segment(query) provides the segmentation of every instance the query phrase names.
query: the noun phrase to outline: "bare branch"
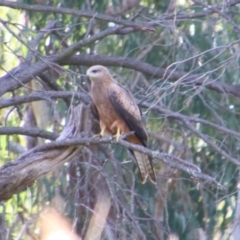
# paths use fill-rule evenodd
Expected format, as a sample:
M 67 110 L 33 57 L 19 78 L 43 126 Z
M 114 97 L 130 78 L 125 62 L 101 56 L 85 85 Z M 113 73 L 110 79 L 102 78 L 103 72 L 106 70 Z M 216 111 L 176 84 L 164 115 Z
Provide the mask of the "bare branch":
M 17 2 L 13 2 L 0 0 L 0 5 L 16 9 L 20 9 L 30 11 L 54 13 L 70 14 L 74 16 L 90 18 L 94 18 L 100 20 L 108 22 L 112 22 L 121 25 L 125 26 L 132 27 L 139 30 L 154 32 L 154 28 L 151 26 L 159 26 L 160 22 L 165 22 L 168 20 L 173 20 L 177 21 L 181 20 L 201 18 L 206 17 L 217 12 L 221 9 L 223 4 L 215 5 L 210 5 L 201 12 L 196 13 L 184 14 L 180 13 L 174 14 L 169 14 L 161 16 L 159 19 L 148 22 L 140 22 L 142 21 L 135 22 L 117 18 L 107 15 L 98 13 L 91 11 L 84 11 L 66 8 L 38 5 L 31 5 Z M 230 8 L 240 3 L 240 0 L 233 0 L 228 2 Z
M 41 12 L 56 13 L 69 14 L 74 16 L 90 18 L 93 18 L 101 20 L 108 22 L 112 22 L 121 25 L 134 28 L 134 29 L 144 31 L 155 32 L 154 28 L 145 22 L 135 22 L 117 18 L 107 15 L 106 15 L 91 11 L 84 11 L 66 8 L 38 5 L 32 5 L 16 2 L 4 1 L 0 1 L 0 5 L 16 9 L 20 9 L 24 10 Z
M 81 100 L 85 103 L 87 104 L 90 102 L 90 98 L 88 95 L 81 92 L 60 91 L 59 91 L 41 91 L 37 92 L 34 92 L 29 95 L 14 97 L 10 99 L 4 99 L 0 101 L 0 109 L 3 108 L 20 104 L 36 101 L 43 100 L 47 100 L 53 98 L 53 99 L 60 98 L 70 98 L 75 97 Z
M 156 111 L 162 114 L 164 114 L 164 117 L 175 119 L 178 119 L 184 122 L 188 122 L 201 123 L 208 126 L 212 127 L 219 131 L 221 131 L 228 134 L 236 137 L 240 139 L 240 133 L 237 132 L 228 128 L 214 123 L 201 118 L 196 117 L 192 117 L 176 112 L 170 110 L 165 108 L 158 105 L 156 106 L 152 106 L 149 104 L 142 102 L 139 105 L 145 108 L 151 109 Z
M 173 70 L 169 68 L 156 67 L 152 65 L 136 59 L 136 58 L 120 57 L 97 55 L 81 55 L 79 56 L 73 56 L 68 59 L 64 59 L 59 62 L 59 64 L 66 65 L 77 65 L 81 64 L 82 65 L 89 66 L 97 64 L 101 64 L 107 66 L 116 66 L 128 68 L 133 69 L 147 75 L 151 78 L 165 78 L 169 81 L 175 82 L 181 79 L 180 84 L 189 84 L 197 86 L 203 86 L 210 89 L 220 93 L 229 94 L 234 95 L 232 96 L 240 97 L 240 84 L 232 84 L 234 85 L 223 83 L 224 82 L 215 81 L 207 76 L 198 74 L 192 74 L 182 71 L 177 70 Z
M 191 117 L 186 116 L 158 106 L 156 106 L 152 108 L 164 114 L 165 117 L 177 119 L 181 120 L 184 123 L 187 128 L 191 130 L 194 134 L 200 138 L 209 145 L 213 149 L 217 152 L 218 152 L 229 161 L 233 163 L 238 166 L 240 166 L 240 162 L 238 158 L 233 157 L 225 151 L 208 139 L 208 137 L 203 134 L 192 126 L 191 122 L 199 122 L 208 125 L 217 129 L 218 130 L 222 131 L 231 135 L 234 135 L 239 138 L 240 134 L 234 131 L 229 129 L 202 119 Z M 151 107 L 150 105 L 146 104 L 140 104 L 143 106 L 148 107 L 146 106 Z
M 142 146 L 132 144 L 124 140 L 120 140 L 117 142 L 111 138 L 94 138 L 86 137 L 86 133 L 83 133 L 82 137 L 74 139 L 68 139 L 73 137 L 72 133 L 73 129 L 77 135 L 77 132 L 73 125 L 68 125 L 60 136 L 58 141 L 53 142 L 41 145 L 36 147 L 19 157 L 16 161 L 8 163 L 0 168 L 0 200 L 9 199 L 12 195 L 21 191 L 32 184 L 35 180 L 50 172 L 57 166 L 71 160 L 82 148 L 84 146 L 96 145 L 106 143 L 111 143 L 123 146 L 129 149 L 136 150 L 152 157 L 170 166 L 186 172 L 196 179 L 201 179 L 211 184 L 214 184 L 223 189 L 225 188 L 211 177 L 201 173 L 201 170 L 195 165 L 185 160 L 183 160 L 177 157 L 151 150 Z M 69 126 L 71 126 L 72 130 L 68 131 Z M 75 118 L 78 123 L 80 119 Z
M 215 13 L 217 9 L 218 10 L 221 10 L 223 5 L 224 4 L 221 4 L 217 5 L 207 5 L 207 7 L 203 8 L 203 11 L 201 12 L 185 14 L 181 13 L 173 14 L 168 14 L 162 17 L 161 21 L 166 20 L 170 20 L 174 19 L 177 21 L 185 20 L 190 19 L 195 19 L 207 17 Z M 232 1 L 228 1 L 229 7 L 232 7 L 240 3 L 240 0 L 230 0 Z M 158 21 L 152 21 L 153 24 L 157 22 Z
M 39 137 L 51 140 L 55 140 L 58 136 L 59 135 L 53 132 L 49 132 L 39 128 L 31 127 L 26 128 L 18 127 L 0 127 L 0 135 L 12 135 L 17 134 L 29 136 L 35 137 Z
M 97 40 L 99 40 L 109 35 L 115 34 L 121 32 L 122 27 L 113 27 L 105 30 L 92 36 L 85 38 L 63 50 L 61 53 L 48 57 L 44 58 L 40 61 L 30 67 L 28 66 L 21 67 L 20 69 L 16 68 L 10 71 L 4 76 L 0 78 L 1 83 L 2 83 L 0 91 L 0 96 L 9 91 L 11 91 L 23 86 L 32 79 L 46 70 L 59 61 L 68 58 L 79 50 L 80 48 Z
M 0 80 L 4 83 L 2 88 L 0 91 L 0 95 L 6 92 L 17 88 L 31 80 L 34 77 L 42 73 L 42 71 L 46 70 L 51 67 L 51 63 L 55 62 L 64 65 L 80 65 L 89 66 L 97 64 L 101 64 L 107 66 L 119 66 L 127 68 L 133 69 L 147 75 L 152 78 L 165 78 L 169 81 L 175 82 L 181 80 L 178 84 L 189 84 L 197 86 L 203 86 L 212 90 L 225 94 L 230 94 L 237 97 L 240 97 L 240 84 L 228 84 L 214 80 L 205 75 L 197 74 L 192 74 L 177 70 L 173 70 L 168 68 L 155 67 L 149 64 L 139 60 L 131 58 L 124 57 L 120 57 L 93 55 L 84 55 L 68 57 L 64 58 L 64 54 L 59 54 L 45 59 L 46 63 L 40 62 L 36 63 L 30 67 L 26 68 L 25 66 L 20 69 L 18 69 L 17 73 L 12 74 L 15 70 L 10 71 L 7 75 L 3 76 Z M 66 49 L 66 54 L 69 50 L 70 47 Z M 18 76 L 17 80 L 14 76 Z
M 2 199 L 7 199 L 11 197 L 14 193 L 17 193 L 23 190 L 27 187 L 33 184 L 35 180 L 53 170 L 58 166 L 74 158 L 79 152 L 82 148 L 82 146 L 67 146 L 65 147 L 52 149 L 48 151 L 39 151 L 32 154 L 27 154 L 33 151 L 31 150 L 20 157 L 15 162 L 11 162 L 4 165 L 1 169 L 2 174 L 0 182 L 0 194 Z M 79 121 L 81 115 L 82 109 L 80 105 L 74 109 L 71 114 L 68 122 L 62 133 L 59 136 L 58 140 L 62 140 L 79 135 L 81 127 L 81 121 Z M 81 134 L 84 136 L 85 132 Z
M 35 92 L 29 95 L 22 96 L 18 97 L 14 97 L 10 99 L 5 99 L 1 101 L 0 102 L 0 109 L 6 107 L 12 106 L 29 102 L 37 101 L 42 100 L 46 100 L 46 97 L 55 99 L 58 98 L 67 98 L 76 97 L 82 100 L 85 104 L 89 104 L 91 101 L 90 97 L 86 94 L 79 92 L 57 91 L 59 92 L 51 91 L 45 91 L 41 92 Z M 238 138 L 240 138 L 240 133 L 237 132 L 228 128 L 200 118 L 196 117 L 192 117 L 171 111 L 171 110 L 165 108 L 158 105 L 156 106 L 151 106 L 150 104 L 138 100 L 139 103 L 142 107 L 154 110 L 160 113 L 160 114 L 164 114 L 164 117 L 172 118 L 191 122 L 200 123 L 207 125 L 225 133 L 229 134 Z

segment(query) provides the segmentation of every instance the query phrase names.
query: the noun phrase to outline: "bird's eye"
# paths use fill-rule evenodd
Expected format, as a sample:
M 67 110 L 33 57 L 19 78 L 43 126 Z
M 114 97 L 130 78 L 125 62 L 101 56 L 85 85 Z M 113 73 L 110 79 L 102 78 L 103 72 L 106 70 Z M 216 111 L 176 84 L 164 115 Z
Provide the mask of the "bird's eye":
M 93 73 L 97 73 L 99 71 L 97 70 L 92 70 Z

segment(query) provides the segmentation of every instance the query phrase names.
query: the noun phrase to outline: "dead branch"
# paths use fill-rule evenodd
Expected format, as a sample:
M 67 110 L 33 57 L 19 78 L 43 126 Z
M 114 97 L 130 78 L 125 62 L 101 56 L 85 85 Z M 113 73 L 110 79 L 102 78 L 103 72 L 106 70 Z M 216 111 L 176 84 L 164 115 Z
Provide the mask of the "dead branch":
M 21 104 L 35 101 L 44 100 L 49 101 L 52 97 L 53 99 L 60 98 L 67 99 L 71 98 L 75 98 L 80 99 L 83 103 L 88 104 L 90 101 L 90 97 L 86 94 L 81 92 L 61 91 L 37 91 L 39 92 L 34 92 L 28 95 L 15 97 L 9 98 L 11 99 L 3 98 L 0 102 L 0 109 L 3 108 L 7 107 Z
M 58 166 L 74 158 L 79 152 L 83 148 L 80 144 L 79 146 L 66 146 L 61 148 L 57 148 L 51 149 L 47 151 L 42 151 L 34 152 L 34 154 L 29 154 L 30 151 L 26 153 L 19 157 L 16 161 L 8 163 L 1 167 L 0 194 L 0 199 L 4 200 L 10 198 L 13 194 L 25 190 L 29 186 L 33 184 L 35 180 L 52 171 Z M 67 139 L 79 135 L 79 133 L 81 122 L 79 121 L 81 112 L 80 105 L 73 110 L 70 116 L 68 123 L 60 135 L 58 139 L 59 140 Z M 84 136 L 84 134 L 81 135 Z
M 200 179 L 224 189 L 215 179 L 205 174 L 201 173 L 201 170 L 195 165 L 186 160 L 173 156 L 157 151 L 153 151 L 144 147 L 132 144 L 122 139 L 117 142 L 110 137 L 106 138 L 99 138 L 87 137 L 88 133 L 80 133 L 80 129 L 81 123 L 80 119 L 81 109 L 79 104 L 71 113 L 68 123 L 59 137 L 55 142 L 43 144 L 30 150 L 21 156 L 15 161 L 6 164 L 0 168 L 0 200 L 5 200 L 9 198 L 14 194 L 24 190 L 29 186 L 33 184 L 35 180 L 52 171 L 58 166 L 73 159 L 81 150 L 84 146 L 97 145 L 105 143 L 111 143 L 120 145 L 130 149 L 142 152 L 170 166 L 186 172 L 196 179 Z
M 25 83 L 26 84 L 36 76 L 47 70 L 53 66 L 58 62 L 66 58 L 68 58 L 77 52 L 82 47 L 96 41 L 101 39 L 109 35 L 122 33 L 125 34 L 129 33 L 129 29 L 130 31 L 132 30 L 128 28 L 126 32 L 122 32 L 122 27 L 111 27 L 96 34 L 87 38 L 85 38 L 63 50 L 61 53 L 51 56 L 43 58 L 30 67 L 28 63 L 19 69 L 19 66 L 15 68 L 10 71 L 4 76 L 0 78 L 0 80 L 2 83 L 0 91 L 0 96 L 9 91 L 15 90 L 20 87 L 26 87 Z
M 165 108 L 158 106 L 157 106 L 152 107 L 152 108 L 162 114 L 164 114 L 164 116 L 169 118 L 178 119 L 182 122 L 183 122 L 187 129 L 191 130 L 192 134 L 193 133 L 205 142 L 215 151 L 221 154 L 228 161 L 238 166 L 240 166 L 240 162 L 238 158 L 233 157 L 212 141 L 205 135 L 200 132 L 193 127 L 192 122 L 197 122 L 208 125 L 220 131 L 222 131 L 230 135 L 234 136 L 238 138 L 240 137 L 240 134 L 232 130 L 227 128 L 210 122 L 203 119 L 201 119 L 180 114 L 181 113 L 174 112 Z M 145 107 L 150 107 L 150 105 L 144 103 L 140 104 Z
M 43 100 L 62 98 L 70 98 L 75 97 L 78 99 L 82 100 L 84 104 L 89 104 L 91 100 L 90 99 L 89 95 L 80 92 L 60 91 L 42 91 L 40 92 L 35 92 L 28 95 L 16 97 L 12 97 L 11 99 L 6 99 L 6 98 L 0 101 L 0 109 L 3 108 L 11 106 L 17 105 L 34 101 Z M 182 120 L 188 121 L 194 123 L 200 123 L 211 127 L 215 129 L 224 133 L 229 134 L 238 138 L 240 138 L 240 133 L 239 133 L 224 126 L 219 125 L 201 118 L 197 117 L 190 116 L 184 115 L 180 113 L 174 112 L 158 105 L 156 106 L 151 106 L 150 104 L 138 100 L 138 103 L 139 101 L 141 107 L 150 109 L 155 111 L 161 114 L 165 117 Z M 19 134 L 13 130 L 8 134 L 14 134 L 12 133 Z M 0 132 L 4 133 L 5 129 L 1 129 Z M 24 131 L 22 130 L 18 129 L 20 130 L 18 131 Z
M 82 55 L 78 56 L 73 56 L 68 59 L 64 59 L 58 62 L 61 65 L 81 65 L 88 66 L 95 65 L 99 64 L 107 66 L 116 66 L 128 68 L 133 69 L 147 75 L 151 78 L 162 78 L 166 79 L 170 82 L 175 82 L 179 81 L 178 84 L 186 84 L 196 86 L 202 86 L 220 93 L 226 94 L 230 94 L 237 97 L 240 97 L 240 84 L 227 84 L 219 81 L 215 81 L 206 75 L 202 74 L 192 74 L 182 71 L 178 70 L 174 70 L 170 68 L 166 68 L 156 67 L 152 65 L 139 60 L 135 58 L 121 57 L 98 55 Z
M 30 11 L 32 11 L 53 13 L 72 14 L 70 15 L 81 17 L 92 18 L 108 22 L 112 22 L 121 25 L 128 27 L 131 27 L 135 29 L 144 31 L 155 32 L 154 28 L 145 22 L 135 22 L 117 18 L 107 15 L 91 11 L 83 11 L 79 10 L 60 7 L 56 7 L 39 5 L 31 5 L 22 3 L 6 1 L 0 1 L 0 5 L 16 9 L 20 9 Z
M 190 74 L 183 71 L 167 69 L 165 68 L 155 67 L 149 64 L 139 60 L 131 58 L 123 57 L 105 56 L 91 55 L 82 55 L 78 56 L 74 56 L 67 58 L 67 60 L 61 57 L 55 61 L 62 65 L 80 65 L 89 66 L 93 65 L 100 64 L 107 66 L 119 66 L 136 70 L 153 78 L 161 78 L 166 77 L 169 81 L 174 82 L 179 80 L 177 79 L 181 79 L 181 84 L 190 84 L 194 86 L 203 86 L 210 89 L 223 94 L 229 94 L 239 98 L 240 96 L 240 84 L 228 84 L 217 81 L 217 82 L 212 79 L 208 78 L 207 76 L 195 75 Z M 6 75 L 0 78 L 4 86 L 5 84 L 7 89 L 0 91 L 0 95 L 14 88 L 17 88 L 30 81 L 32 77 L 38 76 L 42 71 L 46 70 L 51 67 L 50 59 L 48 58 L 49 64 L 44 65 L 42 62 L 38 62 L 32 65 L 31 68 L 26 70 L 25 66 L 21 67 L 17 72 L 18 76 L 18 81 L 12 85 L 8 82 L 15 82 L 15 74 L 11 75 L 13 70 Z M 8 103 L 4 103 L 4 100 L 0 102 L 0 108 L 12 105 L 10 99 Z M 41 94 L 40 92 L 38 98 L 40 98 Z M 65 95 L 70 95 L 70 93 L 66 93 Z M 82 98 L 84 98 L 84 94 L 82 94 Z M 36 95 L 32 95 L 33 99 Z
M 35 137 L 39 137 L 51 140 L 55 140 L 58 136 L 59 135 L 53 132 L 46 131 L 40 128 L 34 127 L 29 127 L 25 128 L 19 127 L 0 127 L 0 135 L 10 135 L 17 134 L 29 136 Z

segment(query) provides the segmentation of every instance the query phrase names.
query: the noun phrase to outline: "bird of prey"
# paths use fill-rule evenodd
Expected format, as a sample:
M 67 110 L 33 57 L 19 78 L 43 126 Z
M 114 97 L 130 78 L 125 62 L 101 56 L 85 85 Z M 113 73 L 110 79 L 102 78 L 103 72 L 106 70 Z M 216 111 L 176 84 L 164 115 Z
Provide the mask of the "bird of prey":
M 93 103 L 93 111 L 99 120 L 101 130 L 100 135 L 105 136 L 114 135 L 118 141 L 121 134 L 132 132 L 134 133 L 126 137 L 126 140 L 137 145 L 146 146 L 147 140 L 147 134 L 142 122 L 141 116 L 141 112 L 137 105 L 133 96 L 129 91 L 114 80 L 106 67 L 99 65 L 90 67 L 87 71 L 87 75 L 91 81 L 91 96 Z M 151 159 L 146 155 L 135 150 L 131 150 L 135 157 L 141 177 L 141 182 L 144 184 L 149 176 L 151 182 L 156 183 L 156 178 Z

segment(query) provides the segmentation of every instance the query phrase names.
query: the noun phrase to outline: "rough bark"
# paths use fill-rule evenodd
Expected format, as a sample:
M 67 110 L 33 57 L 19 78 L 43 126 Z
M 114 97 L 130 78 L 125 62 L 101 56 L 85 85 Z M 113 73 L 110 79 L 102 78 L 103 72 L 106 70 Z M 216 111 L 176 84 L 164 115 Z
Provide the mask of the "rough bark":
M 71 146 L 55 148 L 54 149 L 42 150 L 35 152 L 29 151 L 19 157 L 16 161 L 8 163 L 1 168 L 0 181 L 0 199 L 5 200 L 9 198 L 14 194 L 24 190 L 29 186 L 33 184 L 35 180 L 52 171 L 58 166 L 63 164 L 75 157 L 84 146 L 78 145 L 80 146 Z M 74 108 L 69 118 L 69 120 L 65 128 L 56 141 L 70 139 L 74 137 L 79 136 L 79 130 L 81 125 L 81 121 L 79 121 L 79 114 L 81 114 L 81 105 L 77 106 L 79 107 Z

